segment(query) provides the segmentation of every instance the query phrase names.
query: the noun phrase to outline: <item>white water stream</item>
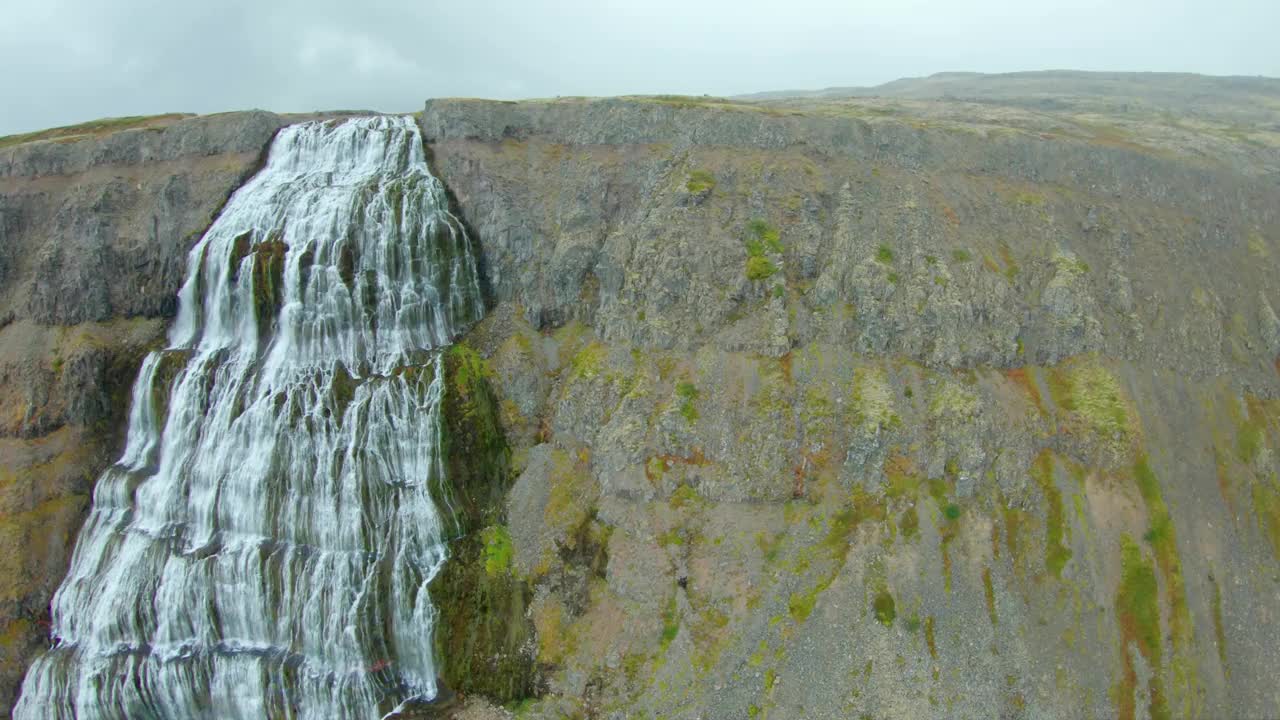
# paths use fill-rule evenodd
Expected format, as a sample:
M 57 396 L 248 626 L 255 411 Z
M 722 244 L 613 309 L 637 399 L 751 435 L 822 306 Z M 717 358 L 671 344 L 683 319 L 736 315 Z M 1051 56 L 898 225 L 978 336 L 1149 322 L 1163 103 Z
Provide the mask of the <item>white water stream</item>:
M 466 233 L 447 211 L 443 188 L 427 169 L 421 137 L 411 118 L 377 117 L 290 125 L 276 136 L 264 168 L 239 189 L 192 252 L 168 348 L 146 357 L 133 391 L 126 450 L 100 478 L 66 578 L 52 601 L 53 648 L 32 664 L 14 716 L 20 720 L 126 718 L 299 718 L 331 720 L 380 717 L 405 699 L 433 697 L 437 689 L 432 647 L 433 608 L 425 588 L 446 558 L 440 497 L 440 403 L 443 386 L 437 352 L 483 313 L 475 261 Z

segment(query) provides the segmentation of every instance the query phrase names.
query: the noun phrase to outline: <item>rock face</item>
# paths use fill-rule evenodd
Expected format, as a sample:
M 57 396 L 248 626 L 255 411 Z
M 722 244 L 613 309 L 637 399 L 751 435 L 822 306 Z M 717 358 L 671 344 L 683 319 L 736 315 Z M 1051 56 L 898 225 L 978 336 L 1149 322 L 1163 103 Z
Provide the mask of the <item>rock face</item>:
M 191 118 L 169 117 L 138 123 L 139 127 L 0 147 L 0 574 L 6 579 L 0 594 L 0 715 L 7 716 L 28 659 L 46 641 L 49 599 L 66 571 L 75 536 L 88 506 L 92 481 L 120 450 L 129 390 L 144 352 L 160 340 L 174 311 L 188 251 L 232 191 L 253 171 L 281 119 L 269 113 L 250 112 Z
M 428 101 L 421 120 L 437 169 L 482 247 L 495 308 L 466 342 L 488 359 L 517 478 L 505 502 L 512 571 L 529 584 L 541 675 L 538 699 L 521 707 L 523 717 L 1259 717 L 1280 713 L 1270 669 L 1280 660 L 1280 486 L 1276 479 L 1280 413 L 1275 304 L 1280 301 L 1280 141 L 1274 116 L 1244 127 L 1117 110 L 1113 117 L 999 104 L 872 99 L 738 103 L 698 97 L 527 102 Z
M 1085 100 L 1047 102 L 1019 88 L 967 77 L 901 87 L 881 98 L 785 98 L 753 103 L 677 97 L 529 102 L 429 101 L 421 117 L 434 166 L 482 250 L 491 313 L 450 351 L 446 443 L 461 538 L 432 594 L 441 611 L 435 641 L 453 697 L 417 716 L 564 718 L 1269 717 L 1280 713 L 1272 669 L 1280 660 L 1280 318 L 1280 126 L 1270 85 L 1232 82 L 1213 112 L 1180 117 L 1176 82 L 1152 90 L 1131 106 L 1088 83 Z M 99 469 L 113 457 L 137 361 L 163 334 L 188 248 L 286 120 L 262 113 L 147 121 L 140 128 L 0 147 L 0 525 L 7 593 L 0 596 L 0 709 L 7 703 L 33 649 Z M 962 88 L 980 102 L 928 100 Z

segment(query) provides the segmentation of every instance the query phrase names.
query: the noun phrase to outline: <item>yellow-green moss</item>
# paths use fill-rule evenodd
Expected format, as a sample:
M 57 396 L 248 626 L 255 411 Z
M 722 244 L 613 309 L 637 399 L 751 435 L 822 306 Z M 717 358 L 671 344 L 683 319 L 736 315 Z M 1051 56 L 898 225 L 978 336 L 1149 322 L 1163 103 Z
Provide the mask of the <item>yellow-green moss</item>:
M 513 550 L 511 537 L 507 528 L 501 525 L 493 525 L 484 529 L 480 535 L 484 544 L 484 557 L 486 574 L 492 575 L 510 572 Z
M 977 413 L 979 401 L 976 395 L 958 383 L 947 381 L 939 384 L 933 393 L 930 402 L 929 409 L 931 418 L 938 420 L 946 419 L 957 422 L 961 422 L 973 417 Z
M 766 279 L 772 276 L 778 272 L 777 266 L 766 257 L 748 257 L 745 269 L 746 277 L 750 280 L 757 281 Z
M 1067 367 L 1054 369 L 1048 373 L 1049 385 L 1054 401 L 1060 408 L 1074 413 L 1081 418 L 1087 429 L 1105 438 L 1125 440 L 1130 436 L 1131 427 L 1124 395 L 1116 378 L 1111 372 L 1095 361 L 1082 359 L 1070 363 Z
M 570 360 L 570 379 L 591 379 L 600 375 L 604 368 L 607 355 L 607 349 L 601 342 L 595 341 L 584 345 Z
M 1252 494 L 1255 512 L 1261 529 L 1264 535 L 1268 539 L 1275 557 L 1280 561 L 1280 483 L 1259 480 L 1253 486 Z
M 1226 642 L 1222 611 L 1222 600 L 1220 587 L 1211 572 L 1207 577 L 1212 590 L 1211 601 L 1211 609 L 1213 617 L 1216 645 L 1219 659 L 1225 675 L 1229 675 L 1227 667 L 1227 659 Z
M 1175 648 L 1182 647 L 1191 641 L 1190 613 L 1187 604 L 1180 560 L 1176 542 L 1176 532 L 1162 494 L 1159 481 L 1151 470 L 1145 455 L 1140 455 L 1133 468 L 1134 478 L 1147 509 L 1149 528 L 1143 539 L 1153 547 L 1158 567 L 1164 579 L 1170 607 L 1170 632 Z
M 1045 567 L 1053 576 L 1060 579 L 1063 569 L 1074 553 L 1064 543 L 1066 524 L 1061 494 L 1054 479 L 1054 461 L 1052 452 L 1046 449 L 1039 454 L 1033 463 L 1031 470 L 1031 475 L 1043 492 L 1046 502 Z
M 859 368 L 854 374 L 850 397 L 853 423 L 867 430 L 881 429 L 900 423 L 894 407 L 894 395 L 882 370 L 878 368 Z
M 747 233 L 747 241 L 749 253 L 753 256 L 760 256 L 766 251 L 777 253 L 782 253 L 785 248 L 781 241 L 779 231 L 761 219 L 755 219 L 748 224 Z
M 986 605 L 990 620 L 993 626 L 998 625 L 998 618 L 996 608 L 994 590 L 990 567 L 984 567 L 982 575 Z
M 691 424 L 695 422 L 699 417 L 696 405 L 699 395 L 699 391 L 691 382 L 683 381 L 676 385 L 676 393 L 680 403 L 680 413 L 685 420 Z
M 686 185 L 687 191 L 693 194 L 698 194 L 712 190 L 716 187 L 717 181 L 715 177 L 711 172 L 703 170 L 694 170 L 690 172 Z
M 892 625 L 896 617 L 896 613 L 895 600 L 888 590 L 884 589 L 877 594 L 873 602 L 873 609 L 876 620 L 887 627 Z

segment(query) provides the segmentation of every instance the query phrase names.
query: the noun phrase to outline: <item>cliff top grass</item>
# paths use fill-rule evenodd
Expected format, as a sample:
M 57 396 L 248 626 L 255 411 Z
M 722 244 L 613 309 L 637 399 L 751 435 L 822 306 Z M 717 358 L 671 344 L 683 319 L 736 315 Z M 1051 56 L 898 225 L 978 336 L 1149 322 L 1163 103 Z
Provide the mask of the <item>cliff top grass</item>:
M 166 127 L 176 121 L 194 116 L 187 113 L 170 113 L 158 115 L 104 118 L 83 123 L 26 133 L 0 137 L 0 148 L 9 147 L 33 142 L 48 141 L 69 142 L 90 137 L 100 137 L 124 130 L 143 128 L 158 128 Z

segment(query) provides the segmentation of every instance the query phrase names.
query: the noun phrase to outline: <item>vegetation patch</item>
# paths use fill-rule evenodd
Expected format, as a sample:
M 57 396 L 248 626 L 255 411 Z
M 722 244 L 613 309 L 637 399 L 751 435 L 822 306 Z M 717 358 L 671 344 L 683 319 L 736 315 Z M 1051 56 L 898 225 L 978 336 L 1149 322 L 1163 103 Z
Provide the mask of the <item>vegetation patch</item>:
M 699 396 L 699 392 L 695 386 L 689 382 L 685 381 L 676 384 L 676 393 L 680 403 L 679 412 L 685 420 L 691 424 L 695 422 L 699 417 L 696 405 Z
M 601 342 L 595 341 L 584 346 L 571 358 L 570 365 L 571 370 L 570 375 L 571 379 L 591 379 L 600 375 L 604 367 L 607 354 L 607 349 Z
M 510 572 L 513 550 L 512 541 L 507 527 L 500 525 L 493 525 L 484 529 L 480 535 L 484 544 L 484 556 L 485 570 L 488 575 L 496 575 Z
M 977 414 L 980 399 L 974 393 L 955 382 L 941 382 L 934 392 L 930 401 L 929 409 L 931 418 L 935 420 L 948 420 L 956 422 L 963 422 L 969 420 Z
M 966 263 L 972 261 L 972 255 L 967 249 L 956 249 L 952 251 L 951 256 L 954 263 Z
M 901 422 L 894 409 L 894 396 L 883 371 L 877 368 L 871 369 L 859 368 L 854 375 L 851 394 L 851 408 L 853 423 L 867 431 L 871 431 L 897 425 Z
M 935 621 L 933 616 L 928 616 L 925 620 L 924 625 L 926 642 L 931 658 L 937 660 L 936 634 L 935 631 Z
M 896 617 L 895 600 L 888 590 L 884 589 L 877 594 L 873 602 L 873 609 L 876 620 L 887 627 L 892 625 Z
M 886 265 L 891 264 L 894 260 L 894 254 L 892 248 L 886 244 L 880 244 L 877 249 L 875 257 L 876 261 Z
M 747 239 L 748 251 L 750 255 L 762 255 L 766 251 L 776 253 L 782 253 L 785 248 L 780 239 L 780 232 L 762 219 L 754 219 L 747 226 Z
M 276 316 L 282 304 L 284 263 L 288 246 L 277 237 L 272 237 L 252 247 L 251 251 L 254 255 L 252 284 L 255 312 L 259 334 L 263 339 L 269 335 Z
M 0 148 L 46 140 L 54 140 L 65 142 L 91 137 L 98 137 L 123 130 L 154 126 L 192 116 L 183 112 L 149 116 L 130 116 L 101 119 L 78 124 L 33 132 L 0 137 Z
M 717 182 L 715 176 L 708 171 L 702 170 L 693 170 L 689 175 L 686 185 L 687 191 L 692 194 L 701 194 L 713 190 L 716 186 Z
M 1133 467 L 1134 476 L 1148 512 L 1149 529 L 1143 537 L 1154 549 L 1157 566 L 1164 578 L 1170 609 L 1170 630 L 1175 648 L 1183 646 L 1191 640 L 1191 623 L 1176 540 L 1176 533 L 1167 507 L 1163 499 L 1158 479 L 1151 470 L 1145 456 L 1140 456 Z
M 1280 561 L 1280 485 L 1274 481 L 1268 482 L 1259 480 L 1253 486 L 1252 492 L 1255 510 L 1261 530 L 1269 542 L 1276 558 Z
M 745 274 L 749 280 L 756 281 L 763 280 L 771 277 L 778 272 L 778 268 L 772 261 L 765 257 L 749 257 L 746 264 Z
M 983 580 L 986 605 L 990 620 L 993 626 L 998 625 L 998 618 L 996 608 L 994 590 L 990 567 L 984 567 L 983 572 Z
M 1222 612 L 1222 601 L 1220 588 L 1212 573 L 1209 573 L 1208 580 L 1212 590 L 1211 603 L 1218 656 L 1225 675 L 1229 676 L 1227 665 L 1226 643 Z
M 1264 428 L 1262 422 L 1255 419 L 1247 419 L 1238 426 L 1237 441 L 1237 454 L 1240 460 L 1247 464 L 1252 464 L 1260 453 L 1265 444 Z
M 902 515 L 899 521 L 899 526 L 904 538 L 909 540 L 918 534 L 919 521 L 916 507 L 913 505 L 902 512 Z
M 1046 548 L 1045 567 L 1055 577 L 1060 579 L 1063 569 L 1074 553 L 1064 543 L 1066 523 L 1061 494 L 1054 479 L 1054 460 L 1051 450 L 1045 449 L 1040 453 L 1032 464 L 1031 475 L 1043 492 L 1046 502 L 1046 527 L 1045 544 Z
M 1171 717 L 1161 681 L 1161 637 L 1157 582 L 1151 562 L 1144 557 L 1140 547 L 1127 535 L 1121 535 L 1121 578 L 1116 597 L 1116 610 L 1121 636 L 1122 674 L 1117 690 L 1119 711 L 1121 719 L 1132 720 L 1136 715 L 1136 700 L 1137 674 L 1129 648 L 1131 644 L 1136 646 L 1151 668 L 1149 714 L 1152 720 L 1167 720 Z
M 1081 360 L 1050 370 L 1048 374 L 1048 382 L 1054 402 L 1062 409 L 1075 414 L 1081 421 L 1085 429 L 1114 443 L 1124 444 L 1130 439 L 1131 427 L 1126 401 L 1117 378 L 1094 360 Z

